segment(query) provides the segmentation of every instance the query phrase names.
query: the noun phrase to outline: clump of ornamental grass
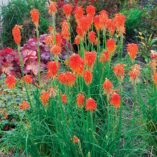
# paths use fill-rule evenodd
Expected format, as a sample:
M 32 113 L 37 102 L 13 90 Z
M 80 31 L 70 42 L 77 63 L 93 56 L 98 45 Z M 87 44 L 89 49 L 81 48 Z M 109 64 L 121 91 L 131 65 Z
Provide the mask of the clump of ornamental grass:
M 61 32 L 57 32 L 55 18 L 56 20 L 57 7 L 56 2 L 51 2 L 48 8 L 48 12 L 52 17 L 52 24 L 50 28 L 50 32 L 45 41 L 50 48 L 51 61 L 48 62 L 47 69 L 44 74 L 44 79 L 41 78 L 41 73 L 39 35 L 39 21 L 40 15 L 38 9 L 32 9 L 31 14 L 32 21 L 35 27 L 38 47 L 38 81 L 35 80 L 31 74 L 23 75 L 21 81 L 25 89 L 25 93 L 27 96 L 27 100 L 23 100 L 19 105 L 19 110 L 23 113 L 15 129 L 8 132 L 2 139 L 2 145 L 18 154 L 26 156 L 65 156 L 69 157 L 78 156 L 87 157 L 106 156 L 108 157 L 113 156 L 119 157 L 143 155 L 149 151 L 145 150 L 147 146 L 142 138 L 145 133 L 145 117 L 141 121 L 137 121 L 137 109 L 144 108 L 139 102 L 138 96 L 140 79 L 141 71 L 140 65 L 135 61 L 138 51 L 138 45 L 133 43 L 127 45 L 128 56 L 124 59 L 122 58 L 123 46 L 123 41 L 125 33 L 125 16 L 121 14 L 116 14 L 112 19 L 104 9 L 97 14 L 94 6 L 87 6 L 86 10 L 80 6 L 74 9 L 70 3 L 63 6 L 63 11 L 65 18 L 61 25 Z M 61 44 L 63 39 L 72 44 L 75 43 L 78 48 L 78 53 L 73 53 L 69 58 L 64 61 L 59 60 L 62 50 Z M 23 71 L 23 59 L 20 52 L 21 32 L 22 27 L 16 24 L 13 30 L 13 34 L 14 40 L 18 47 L 18 52 L 21 65 L 21 71 Z M 8 75 L 5 80 L 6 86 L 12 90 L 16 88 L 17 78 L 13 75 Z M 73 16 L 73 14 L 77 25 L 76 30 L 77 34 L 73 42 L 72 40 L 72 32 L 70 22 Z M 127 99 L 129 93 L 125 93 L 124 85 L 129 83 L 132 88 L 130 95 L 132 98 L 132 104 Z M 156 73 L 154 73 L 153 78 L 156 85 L 157 80 Z M 117 62 L 112 60 L 116 54 Z M 126 111 L 130 113 L 127 116 Z

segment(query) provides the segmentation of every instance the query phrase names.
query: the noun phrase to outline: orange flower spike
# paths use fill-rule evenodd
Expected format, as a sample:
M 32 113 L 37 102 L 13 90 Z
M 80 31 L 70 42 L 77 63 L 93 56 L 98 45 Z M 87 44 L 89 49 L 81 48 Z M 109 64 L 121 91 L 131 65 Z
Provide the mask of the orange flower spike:
M 31 15 L 32 21 L 37 28 L 39 25 L 39 14 L 40 16 L 39 11 L 38 9 L 32 9 L 30 13 Z
M 22 110 L 26 110 L 30 108 L 30 104 L 29 106 L 28 102 L 24 101 L 19 105 L 19 108 Z
M 62 94 L 61 96 L 61 100 L 63 104 L 67 104 L 67 98 L 66 94 Z
M 113 19 L 107 19 L 106 24 L 108 30 L 111 36 L 113 36 L 114 32 L 115 34 L 116 27 L 115 23 Z
M 134 65 L 133 65 L 129 73 L 130 77 L 130 81 L 134 84 L 136 84 L 138 82 L 140 74 L 140 65 L 136 64 Z
M 80 142 L 80 139 L 76 136 L 74 135 L 72 139 L 73 143 L 76 144 Z
M 79 35 L 77 35 L 74 40 L 74 43 L 77 45 L 81 44 L 80 43 L 80 39 Z
M 130 57 L 132 61 L 134 61 L 136 57 L 138 50 L 138 45 L 136 44 L 128 44 L 127 46 L 127 50 Z
M 152 78 L 155 86 L 157 87 L 157 72 L 154 72 Z
M 60 55 L 61 51 L 62 51 L 61 46 L 57 45 L 56 45 L 52 46 L 52 48 L 50 50 L 51 53 L 56 56 Z
M 92 44 L 96 44 L 97 42 L 96 33 L 93 31 L 92 31 L 88 33 L 88 36 L 89 40 Z
M 110 53 L 107 51 L 103 51 L 105 52 L 101 53 L 99 60 L 101 63 L 109 62 L 110 60 Z
M 33 81 L 32 76 L 30 75 L 26 75 L 23 77 L 23 81 L 27 84 L 31 84 Z
M 90 68 L 93 68 L 94 64 L 96 60 L 96 55 L 97 55 L 95 51 L 90 51 L 92 52 L 86 51 L 85 53 L 84 60 L 85 64 Z
M 62 42 L 62 37 L 60 33 L 56 33 L 56 45 L 61 46 Z
M 84 94 L 80 93 L 77 95 L 76 101 L 79 108 L 83 107 L 85 101 L 85 97 Z
M 62 29 L 61 34 L 64 39 L 69 40 L 70 38 L 69 25 L 67 22 L 67 21 L 64 20 L 62 23 Z
M 103 88 L 105 93 L 108 95 L 112 93 L 113 84 L 112 83 L 109 79 L 106 78 L 103 84 Z
M 40 99 L 43 105 L 45 106 L 49 100 L 50 96 L 50 93 L 48 92 L 42 92 L 40 96 Z
M 56 76 L 58 72 L 60 67 L 60 63 L 58 62 L 53 61 L 49 61 L 47 65 L 48 70 L 47 74 L 48 78 L 52 78 Z
M 82 75 L 84 68 L 84 62 L 82 58 L 77 54 L 74 54 L 70 56 L 69 65 L 73 72 L 74 72 L 78 75 Z
M 12 30 L 12 32 L 13 38 L 16 44 L 19 45 L 20 45 L 21 41 L 21 32 L 22 26 L 18 25 L 15 25 Z
M 94 6 L 90 5 L 88 7 L 87 5 L 86 12 L 87 14 L 91 16 L 94 16 L 96 12 L 96 8 Z
M 92 71 L 86 70 L 83 75 L 84 80 L 87 85 L 91 84 L 92 82 L 93 76 L 91 72 Z
M 119 78 L 121 80 L 123 80 L 125 72 L 124 67 L 126 65 L 122 64 L 116 64 L 113 68 L 114 73 L 118 79 Z
M 80 6 L 81 7 L 77 7 L 74 13 L 75 18 L 78 23 L 78 21 L 84 14 L 84 11 L 82 7 Z
M 117 15 L 116 13 L 114 19 L 117 30 L 120 34 L 124 34 L 125 32 L 125 23 L 126 17 L 122 14 L 118 13 Z
M 65 4 L 63 7 L 63 11 L 67 18 L 69 18 L 72 12 L 73 6 L 70 4 Z
M 108 39 L 106 43 L 106 45 L 108 52 L 112 55 L 116 49 L 116 44 L 114 39 Z
M 48 46 L 52 46 L 54 42 L 54 39 L 52 35 L 47 35 L 49 36 L 46 36 L 45 40 L 45 44 Z
M 70 86 L 70 87 L 74 85 L 76 80 L 76 79 L 75 75 L 70 72 L 66 71 L 68 72 L 66 72 L 59 74 L 58 79 L 58 81 L 64 85 Z
M 57 11 L 57 3 L 55 2 L 51 2 L 48 8 L 48 11 L 50 15 L 55 14 Z
M 11 89 L 15 88 L 16 82 L 15 76 L 11 75 L 8 75 L 5 80 L 5 82 L 8 88 Z
M 114 92 L 111 96 L 110 100 L 110 104 L 114 106 L 116 109 L 120 108 L 121 98 L 119 94 L 115 93 Z
M 86 100 L 86 104 L 85 107 L 86 105 L 86 110 L 91 112 L 95 111 L 97 107 L 97 103 L 96 102 L 93 98 L 90 98 Z
M 101 16 L 97 15 L 94 17 L 94 25 L 97 31 L 100 31 L 98 30 L 102 29 L 102 27 L 100 17 Z

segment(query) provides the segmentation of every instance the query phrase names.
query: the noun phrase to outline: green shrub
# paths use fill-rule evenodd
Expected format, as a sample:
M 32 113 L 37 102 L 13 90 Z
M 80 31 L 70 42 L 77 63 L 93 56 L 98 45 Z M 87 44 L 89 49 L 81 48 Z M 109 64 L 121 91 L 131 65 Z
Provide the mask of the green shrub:
M 129 35 L 133 34 L 135 29 L 138 29 L 141 25 L 143 10 L 138 8 L 133 8 L 129 10 L 128 9 L 126 10 L 122 10 L 122 12 L 125 16 L 126 14 L 126 33 Z

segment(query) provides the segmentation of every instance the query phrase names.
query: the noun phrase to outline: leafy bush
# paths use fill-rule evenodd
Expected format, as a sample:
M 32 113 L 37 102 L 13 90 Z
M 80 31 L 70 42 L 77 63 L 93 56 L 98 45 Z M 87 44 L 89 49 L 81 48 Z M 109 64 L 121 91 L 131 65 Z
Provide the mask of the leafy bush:
M 136 29 L 136 30 L 140 28 L 142 20 L 143 11 L 139 8 L 131 8 L 133 9 L 122 10 L 122 12 L 126 17 L 126 34 L 129 35 L 133 34 L 135 29 Z

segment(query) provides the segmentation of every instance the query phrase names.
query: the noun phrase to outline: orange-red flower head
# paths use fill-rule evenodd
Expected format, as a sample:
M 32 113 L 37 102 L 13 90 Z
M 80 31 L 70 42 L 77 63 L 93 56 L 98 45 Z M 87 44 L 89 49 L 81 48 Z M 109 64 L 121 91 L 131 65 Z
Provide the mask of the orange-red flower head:
M 79 107 L 83 107 L 85 101 L 85 97 L 84 94 L 80 93 L 77 95 L 76 102 L 78 106 Z
M 47 66 L 48 70 L 47 74 L 48 78 L 51 78 L 57 75 L 58 72 L 60 67 L 60 63 L 59 62 L 51 61 L 49 62 L 48 62 Z
M 31 15 L 32 21 L 37 28 L 39 24 L 39 10 L 37 9 L 32 9 L 30 13 Z
M 84 15 L 84 11 L 82 7 L 80 7 L 82 6 L 78 7 L 75 9 L 75 13 L 74 13 L 76 21 L 77 21 Z
M 67 22 L 67 21 L 64 20 L 62 23 L 62 29 L 61 34 L 64 39 L 69 40 L 70 38 L 69 25 Z
M 61 100 L 63 104 L 66 104 L 67 102 L 67 95 L 65 94 L 61 94 Z
M 73 143 L 76 144 L 80 142 L 80 139 L 76 136 L 74 135 L 72 139 Z
M 11 75 L 8 75 L 5 80 L 5 82 L 8 88 L 11 89 L 15 88 L 16 82 L 15 76 Z
M 58 79 L 58 81 L 64 85 L 69 86 L 73 86 L 75 83 L 76 79 L 75 75 L 70 72 L 66 71 L 68 72 L 66 72 L 59 74 Z
M 120 108 L 121 97 L 120 96 L 118 93 L 113 93 L 110 98 L 110 104 L 111 104 L 116 108 Z
M 46 105 L 49 100 L 50 96 L 50 93 L 49 92 L 45 92 L 45 91 L 41 93 L 40 98 L 41 101 L 43 105 Z
M 84 60 L 85 64 L 90 68 L 93 68 L 94 64 L 96 60 L 96 55 L 97 55 L 95 51 L 90 51 L 92 52 L 86 51 L 85 53 Z
M 97 107 L 97 105 L 96 101 L 92 98 L 88 98 L 86 101 L 86 110 L 88 111 L 89 110 L 91 112 L 95 111 Z
M 136 44 L 128 44 L 127 46 L 127 50 L 130 57 L 132 61 L 135 59 L 138 51 L 138 45 Z
M 52 54 L 58 56 L 61 52 L 62 51 L 61 46 L 57 45 L 56 45 L 52 46 L 52 48 L 50 50 Z
M 113 68 L 114 73 L 118 79 L 123 80 L 125 72 L 124 67 L 126 65 L 122 64 L 116 64 Z
M 101 63 L 109 62 L 110 60 L 110 53 L 107 51 L 103 51 L 105 52 L 101 53 L 99 60 Z
M 24 101 L 19 105 L 19 108 L 22 110 L 26 110 L 30 108 L 30 104 L 29 106 L 28 102 Z
M 92 31 L 88 33 L 88 36 L 89 40 L 91 43 L 96 45 L 98 42 L 97 38 L 96 37 L 96 33 L 93 31 Z
M 23 81 L 27 84 L 31 84 L 33 80 L 31 75 L 26 75 L 23 77 Z
M 91 72 L 92 71 L 86 70 L 85 69 L 83 76 L 85 83 L 88 85 L 92 83 L 93 76 Z
M 108 39 L 106 43 L 106 45 L 107 49 L 110 54 L 113 54 L 116 49 L 116 44 L 114 39 Z
M 48 11 L 50 15 L 55 14 L 57 11 L 57 6 L 56 2 L 51 2 L 48 8 Z
M 157 87 L 157 72 L 154 72 L 152 77 L 154 85 Z
M 106 78 L 103 84 L 103 88 L 105 93 L 108 95 L 112 93 L 113 84 L 112 83 L 109 79 Z
M 74 72 L 79 75 L 82 75 L 84 68 L 84 62 L 82 58 L 77 54 L 74 54 L 70 56 L 69 65 L 73 72 Z
M 140 74 L 140 65 L 136 64 L 134 65 L 133 65 L 129 73 L 130 77 L 130 81 L 134 84 L 138 82 Z
M 67 18 L 68 17 L 71 15 L 72 9 L 72 5 L 70 4 L 65 4 L 63 7 L 63 11 Z
M 21 31 L 20 31 L 22 28 L 23 27 L 19 25 L 15 25 L 12 30 L 12 32 L 13 38 L 16 44 L 19 45 L 20 45 L 21 41 Z
M 94 6 L 90 5 L 88 7 L 87 5 L 86 12 L 87 14 L 93 16 L 94 16 L 96 12 L 96 8 Z

